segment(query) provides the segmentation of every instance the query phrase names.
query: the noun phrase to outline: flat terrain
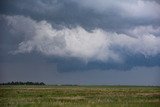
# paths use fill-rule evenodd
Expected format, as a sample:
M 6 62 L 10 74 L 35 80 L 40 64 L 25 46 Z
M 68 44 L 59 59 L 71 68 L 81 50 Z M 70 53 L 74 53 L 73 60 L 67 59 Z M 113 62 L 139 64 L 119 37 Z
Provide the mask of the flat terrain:
M 120 107 L 160 107 L 160 87 L 139 87 L 119 86 L 0 86 L 0 107 L 108 107 L 106 106 L 113 107 L 115 106 Z

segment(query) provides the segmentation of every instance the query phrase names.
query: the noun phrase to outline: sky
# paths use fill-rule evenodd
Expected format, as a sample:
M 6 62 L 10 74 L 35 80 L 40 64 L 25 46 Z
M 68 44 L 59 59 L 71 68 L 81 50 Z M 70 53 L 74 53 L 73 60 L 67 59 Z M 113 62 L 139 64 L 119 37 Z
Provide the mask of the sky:
M 159 0 L 1 0 L 0 3 L 0 82 L 23 81 L 43 82 L 47 84 L 67 84 L 90 85 L 135 85 L 156 86 L 160 86 L 160 10 L 160 4 Z

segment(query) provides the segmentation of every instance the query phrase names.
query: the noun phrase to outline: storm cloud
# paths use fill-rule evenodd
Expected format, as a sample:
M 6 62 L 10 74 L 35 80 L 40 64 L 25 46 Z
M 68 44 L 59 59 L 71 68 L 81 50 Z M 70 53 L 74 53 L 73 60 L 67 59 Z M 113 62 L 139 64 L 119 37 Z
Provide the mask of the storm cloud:
M 146 69 L 148 68 L 152 71 L 158 72 L 160 64 L 160 10 L 160 2 L 157 0 L 107 0 L 35 0 L 37 1 L 29 0 L 26 1 L 22 0 L 1 0 L 0 7 L 0 48 L 0 64 L 2 65 L 6 63 L 23 63 L 25 62 L 24 67 L 29 65 L 29 62 L 37 63 L 42 66 L 42 70 L 46 69 L 48 64 L 55 66 L 56 64 L 56 73 L 54 71 L 53 75 L 59 73 L 64 73 L 68 75 L 67 73 L 77 72 L 81 75 L 90 74 L 93 70 L 96 75 L 102 71 L 103 73 L 111 71 L 118 72 L 125 71 L 129 72 L 136 71 L 145 71 L 150 72 Z M 1 69 L 1 73 L 8 72 L 10 69 L 5 70 L 5 66 Z M 22 72 L 21 69 L 17 69 L 17 72 Z M 55 70 L 55 69 L 49 69 L 49 72 Z M 33 66 L 29 71 L 32 71 Z M 43 62 L 43 64 L 38 63 Z M 10 64 L 8 64 L 10 68 Z
M 139 26 L 134 28 L 127 31 L 128 34 L 119 34 L 115 32 L 108 32 L 101 29 L 95 29 L 89 32 L 80 26 L 78 26 L 75 28 L 67 28 L 65 27 L 59 30 L 55 29 L 51 24 L 44 20 L 38 22 L 28 17 L 20 16 L 9 16 L 1 15 L 1 18 L 6 21 L 6 25 L 7 25 L 9 30 L 15 34 L 22 36 L 24 36 L 24 40 L 21 41 L 18 45 L 18 49 L 13 52 L 13 53 L 17 54 L 18 53 L 29 53 L 33 51 L 37 51 L 40 52 L 45 55 L 52 55 L 64 57 L 75 57 L 86 60 L 98 60 L 105 61 L 109 59 L 112 59 L 118 61 L 118 60 L 122 60 L 121 57 L 120 53 L 118 53 L 114 47 L 119 48 L 120 48 L 133 54 L 137 54 L 138 53 L 142 54 L 146 56 L 151 56 L 158 55 L 160 52 L 160 39 L 159 35 L 157 36 L 155 35 L 160 33 L 160 27 L 154 28 L 152 27 L 154 26 Z

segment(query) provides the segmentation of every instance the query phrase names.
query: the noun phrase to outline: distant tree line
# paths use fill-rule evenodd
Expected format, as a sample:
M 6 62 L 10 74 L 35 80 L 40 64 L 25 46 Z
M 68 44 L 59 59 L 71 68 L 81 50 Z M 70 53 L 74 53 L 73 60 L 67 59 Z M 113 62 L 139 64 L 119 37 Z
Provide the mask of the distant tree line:
M 29 81 L 25 82 L 15 82 L 11 81 L 13 82 L 1 83 L 0 84 L 1 85 L 46 85 L 42 82 L 27 82 Z

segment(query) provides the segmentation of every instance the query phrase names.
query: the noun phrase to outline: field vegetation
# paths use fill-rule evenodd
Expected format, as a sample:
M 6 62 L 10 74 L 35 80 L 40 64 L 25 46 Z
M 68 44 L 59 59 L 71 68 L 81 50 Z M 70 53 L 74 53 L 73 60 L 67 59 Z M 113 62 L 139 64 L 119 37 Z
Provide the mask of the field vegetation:
M 116 107 L 114 106 L 121 107 L 160 107 L 160 87 L 143 87 L 123 86 L 62 86 L 34 85 L 17 85 L 1 85 L 0 88 L 0 107 L 108 107 L 106 106 L 112 107 Z

